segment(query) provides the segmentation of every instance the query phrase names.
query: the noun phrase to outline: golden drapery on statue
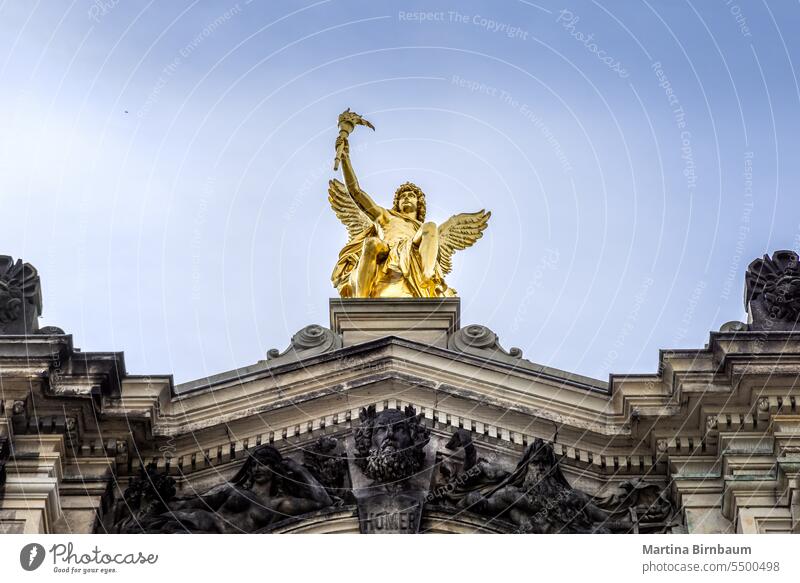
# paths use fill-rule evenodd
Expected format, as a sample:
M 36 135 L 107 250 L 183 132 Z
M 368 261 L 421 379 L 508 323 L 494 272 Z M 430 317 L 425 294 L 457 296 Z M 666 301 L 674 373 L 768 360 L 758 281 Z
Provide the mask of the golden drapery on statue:
M 338 218 L 343 222 L 349 232 L 349 241 L 342 249 L 332 275 L 332 282 L 342 297 L 372 298 L 387 297 L 411 297 L 432 298 L 456 296 L 456 292 L 446 284 L 444 278 L 452 269 L 452 256 L 454 252 L 471 246 L 482 236 L 491 213 L 483 210 L 475 213 L 464 213 L 453 216 L 440 226 L 425 220 L 426 210 L 425 195 L 419 187 L 409 182 L 404 183 L 395 192 L 392 208 L 388 209 L 378 206 L 359 186 L 349 156 L 349 136 L 356 125 L 374 126 L 348 109 L 339 116 L 339 135 L 337 139 L 335 169 L 341 164 L 345 181 L 331 180 L 329 184 L 329 201 Z

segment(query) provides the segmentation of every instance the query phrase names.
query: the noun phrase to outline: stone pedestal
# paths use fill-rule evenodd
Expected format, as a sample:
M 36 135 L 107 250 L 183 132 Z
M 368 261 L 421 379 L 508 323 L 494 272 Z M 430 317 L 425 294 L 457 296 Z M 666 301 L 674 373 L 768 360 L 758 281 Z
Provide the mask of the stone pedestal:
M 439 439 L 434 436 L 425 447 L 425 461 L 423 466 L 411 476 L 401 480 L 384 483 L 378 483 L 369 478 L 360 470 L 355 462 L 356 448 L 353 438 L 348 439 L 345 446 L 348 455 L 349 471 L 352 487 L 352 492 L 357 504 L 358 510 L 359 531 L 363 534 L 413 534 L 419 532 L 424 506 L 427 499 L 435 468 L 436 450 L 443 446 Z
M 460 327 L 460 298 L 429 299 L 407 298 L 384 298 L 368 299 L 336 298 L 330 300 L 330 313 L 331 329 L 342 336 L 343 346 L 348 346 L 387 336 L 395 336 L 443 348 L 447 347 L 448 337 Z

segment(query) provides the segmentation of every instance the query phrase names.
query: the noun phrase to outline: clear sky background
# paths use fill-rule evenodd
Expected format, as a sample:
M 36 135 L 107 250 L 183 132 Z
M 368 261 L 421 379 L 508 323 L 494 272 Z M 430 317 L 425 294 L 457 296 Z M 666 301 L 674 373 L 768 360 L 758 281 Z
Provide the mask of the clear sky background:
M 473 2 L 277 1 L 138 2 L 126 0 L 0 3 L 0 252 L 34 263 L 43 278 L 44 324 L 63 327 L 85 351 L 125 351 L 128 370 L 141 374 L 173 373 L 178 383 L 256 362 L 272 347 L 284 349 L 293 333 L 309 323 L 328 324 L 329 275 L 347 235 L 326 202 L 338 113 L 350 106 L 373 122 L 378 131 L 356 130 L 350 145 L 362 187 L 387 206 L 397 185 L 411 179 L 427 192 L 429 219 L 439 222 L 458 212 L 492 209 L 490 227 L 476 247 L 458 253 L 448 281 L 462 297 L 462 324 L 481 323 L 496 331 L 505 347 L 519 346 L 532 361 L 603 379 L 611 372 L 655 372 L 660 348 L 701 347 L 724 321 L 743 319 L 743 274 L 750 260 L 777 249 L 797 249 L 800 242 L 798 35 L 800 8 L 797 2 L 726 1 Z

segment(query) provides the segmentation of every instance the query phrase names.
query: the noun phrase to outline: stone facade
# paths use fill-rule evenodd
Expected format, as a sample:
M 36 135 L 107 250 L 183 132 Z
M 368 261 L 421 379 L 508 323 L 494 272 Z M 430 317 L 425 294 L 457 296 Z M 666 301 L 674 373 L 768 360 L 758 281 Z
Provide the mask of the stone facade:
M 607 383 L 529 362 L 518 349 L 503 349 L 495 333 L 479 325 L 460 326 L 459 300 L 330 300 L 331 326 L 310 325 L 297 333 L 284 351 L 271 350 L 265 360 L 244 368 L 175 386 L 169 376 L 129 375 L 122 354 L 81 352 L 61 329 L 36 327 L 36 318 L 12 324 L 13 334 L 0 335 L 0 532 L 48 533 L 129 532 L 594 532 L 750 533 L 800 532 L 800 332 L 794 332 L 793 261 L 782 254 L 770 264 L 770 282 L 759 284 L 759 263 L 748 272 L 750 323 L 728 323 L 699 350 L 662 350 L 657 375 L 611 375 Z M 27 288 L 14 292 L 40 312 L 38 276 L 33 294 L 27 270 Z M 781 319 L 779 327 L 763 324 L 769 317 Z

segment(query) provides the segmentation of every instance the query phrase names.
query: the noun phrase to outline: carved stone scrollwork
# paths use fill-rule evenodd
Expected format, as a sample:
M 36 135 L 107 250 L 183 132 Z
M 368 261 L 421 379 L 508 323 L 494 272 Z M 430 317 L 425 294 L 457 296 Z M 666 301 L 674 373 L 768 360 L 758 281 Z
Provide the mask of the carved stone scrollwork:
M 0 256 L 0 334 L 26 334 L 35 333 L 38 329 L 38 318 L 42 311 L 42 302 L 39 276 L 35 268 L 19 259 L 15 262 L 10 256 Z
M 771 258 L 767 255 L 750 263 L 745 278 L 745 305 L 749 318 L 751 330 L 764 331 L 783 331 L 797 329 L 800 318 L 800 267 L 797 253 L 793 251 L 783 250 L 774 252 Z
M 519 360 L 522 356 L 522 350 L 513 346 L 508 352 L 500 345 L 497 335 L 487 327 L 480 325 L 470 325 L 455 331 L 448 340 L 448 349 L 491 359 L 508 361 L 513 362 Z
M 327 328 L 314 324 L 304 327 L 292 336 L 289 346 L 282 353 L 275 349 L 270 349 L 267 354 L 267 359 L 270 364 L 281 364 L 285 362 L 290 362 L 331 351 L 342 347 L 342 339 L 339 335 Z
M 749 330 L 749 326 L 743 322 L 739 321 L 730 321 L 723 324 L 720 328 L 720 332 L 745 332 Z
M 39 329 L 36 333 L 40 335 L 63 335 L 65 334 L 64 330 L 58 327 L 54 326 L 46 326 Z

